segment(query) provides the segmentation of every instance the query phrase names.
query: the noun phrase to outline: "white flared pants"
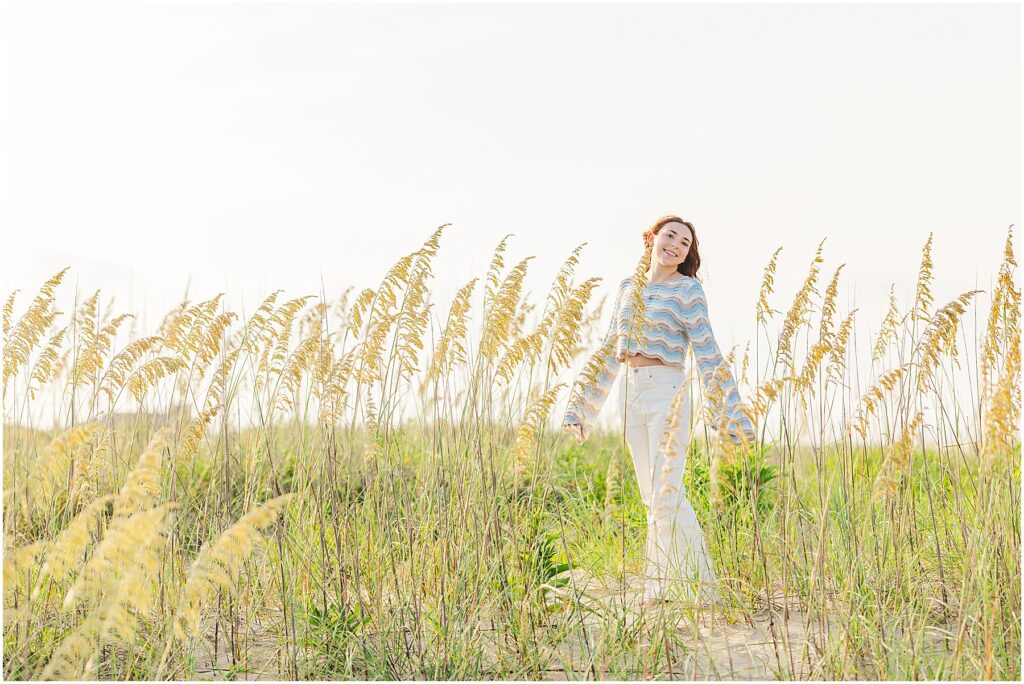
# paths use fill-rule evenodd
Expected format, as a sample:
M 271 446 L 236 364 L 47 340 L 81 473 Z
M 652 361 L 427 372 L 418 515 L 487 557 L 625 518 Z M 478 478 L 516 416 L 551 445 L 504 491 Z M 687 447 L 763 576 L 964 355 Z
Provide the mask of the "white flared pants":
M 625 367 L 619 390 L 619 414 L 623 421 L 626 439 L 636 473 L 642 498 L 647 508 L 647 525 L 644 597 L 697 601 L 717 599 L 716 577 L 695 511 L 687 499 L 682 481 L 689 443 L 690 413 L 689 388 L 685 388 L 676 431 L 673 438 L 674 456 L 666 458 L 660 449 L 672 400 L 686 380 L 685 370 L 673 366 L 656 365 L 641 367 Z

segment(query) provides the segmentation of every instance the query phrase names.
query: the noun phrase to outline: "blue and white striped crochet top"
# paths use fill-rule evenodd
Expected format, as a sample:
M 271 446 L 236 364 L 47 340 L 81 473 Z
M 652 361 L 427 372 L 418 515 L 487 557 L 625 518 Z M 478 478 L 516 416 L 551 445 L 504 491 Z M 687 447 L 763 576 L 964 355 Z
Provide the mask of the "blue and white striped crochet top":
M 687 347 L 692 347 L 704 388 L 704 394 L 711 420 L 705 422 L 714 430 L 724 418 L 732 443 L 740 443 L 739 429 L 748 441 L 754 441 L 754 430 L 749 418 L 739 410 L 741 400 L 732 374 L 722 367 L 717 380 L 715 371 L 724 360 L 710 324 L 706 297 L 702 285 L 692 277 L 680 275 L 664 282 L 647 283 L 643 288 L 645 315 L 650 327 L 639 343 L 628 335 L 634 318 L 633 276 L 623 279 L 619 284 L 611 322 L 600 349 L 587 365 L 599 363 L 599 369 L 592 383 L 585 385 L 578 382 L 568 406 L 563 425 L 578 424 L 584 428 L 581 443 L 588 438 L 619 370 L 628 355 L 639 353 L 660 359 L 667 365 L 686 369 Z M 718 412 L 716 405 L 724 404 L 725 416 Z M 711 401 L 717 394 L 723 398 L 722 402 Z M 721 394 L 714 392 L 716 381 Z

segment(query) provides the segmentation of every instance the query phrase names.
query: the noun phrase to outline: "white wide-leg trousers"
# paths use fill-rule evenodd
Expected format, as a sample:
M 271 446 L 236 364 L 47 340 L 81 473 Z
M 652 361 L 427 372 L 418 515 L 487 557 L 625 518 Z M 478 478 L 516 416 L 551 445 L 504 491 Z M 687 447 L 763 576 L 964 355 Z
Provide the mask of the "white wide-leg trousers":
M 716 577 L 695 511 L 687 499 L 682 481 L 689 442 L 690 411 L 689 388 L 685 387 L 674 443 L 675 456 L 667 459 L 660 449 L 671 403 L 686 378 L 684 370 L 675 366 L 656 365 L 643 367 L 625 367 L 619 390 L 619 414 L 623 420 L 625 436 L 636 473 L 642 498 L 647 508 L 646 566 L 644 576 L 644 598 L 659 598 L 690 601 L 707 601 L 717 599 Z

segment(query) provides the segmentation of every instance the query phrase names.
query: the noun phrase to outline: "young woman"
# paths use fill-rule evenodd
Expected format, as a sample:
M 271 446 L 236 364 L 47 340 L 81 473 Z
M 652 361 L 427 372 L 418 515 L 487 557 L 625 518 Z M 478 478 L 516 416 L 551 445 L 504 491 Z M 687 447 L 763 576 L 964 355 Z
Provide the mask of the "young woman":
M 686 365 L 687 350 L 692 347 L 708 401 L 709 428 L 724 424 L 733 443 L 752 442 L 755 434 L 750 421 L 739 409 L 740 399 L 734 380 L 722 364 L 723 358 L 711 328 L 703 286 L 695 279 L 701 262 L 694 225 L 675 216 L 664 216 L 644 233 L 646 272 L 625 278 L 619 283 L 613 316 L 601 348 L 589 363 L 591 382 L 578 382 L 563 421 L 563 430 L 574 433 L 579 444 L 587 440 L 622 363 L 628 367 L 619 389 L 619 410 L 643 501 L 647 508 L 647 526 L 644 605 L 675 598 L 694 601 L 717 600 L 716 577 L 693 506 L 687 500 L 682 482 L 689 439 L 690 413 Z M 683 392 L 678 427 L 673 437 L 675 456 L 667 459 L 659 446 L 670 416 L 668 412 L 677 392 Z M 641 288 L 644 308 L 643 317 L 634 314 L 635 288 Z M 646 318 L 647 328 L 639 325 Z

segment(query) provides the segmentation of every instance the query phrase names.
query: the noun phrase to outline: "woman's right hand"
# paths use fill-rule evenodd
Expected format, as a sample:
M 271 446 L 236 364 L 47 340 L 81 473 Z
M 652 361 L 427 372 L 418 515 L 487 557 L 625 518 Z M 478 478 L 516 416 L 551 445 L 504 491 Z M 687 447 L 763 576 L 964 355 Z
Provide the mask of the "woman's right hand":
M 563 426 L 563 431 L 568 432 L 575 435 L 577 444 L 583 444 L 583 426 L 577 423 L 565 423 Z

